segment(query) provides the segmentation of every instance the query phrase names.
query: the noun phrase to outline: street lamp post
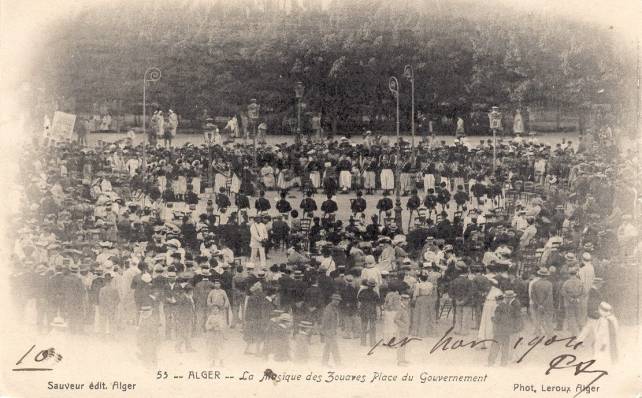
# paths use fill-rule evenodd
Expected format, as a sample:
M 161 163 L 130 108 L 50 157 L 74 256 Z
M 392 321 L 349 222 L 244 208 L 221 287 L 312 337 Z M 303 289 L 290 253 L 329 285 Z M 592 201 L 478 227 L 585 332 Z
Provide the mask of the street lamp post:
M 296 135 L 297 133 L 296 141 L 301 143 L 301 103 L 304 92 L 304 84 L 300 81 L 296 83 L 294 88 L 295 92 L 295 96 L 297 100 L 297 128 Z
M 399 83 L 396 77 L 392 76 L 389 80 L 389 88 L 396 100 L 396 129 L 398 153 L 397 160 L 395 163 L 395 189 L 396 193 L 395 206 L 394 210 L 395 214 L 395 222 L 400 231 L 402 228 L 402 213 L 400 191 L 400 174 L 401 152 L 400 126 L 399 99 Z
M 205 126 L 206 130 L 205 135 L 205 140 L 207 145 L 208 151 L 208 183 L 211 193 L 215 195 L 214 188 L 213 162 L 212 151 L 212 147 L 214 136 L 218 129 L 214 123 L 208 119 L 208 120 Z
M 404 68 L 404 76 L 410 80 L 411 86 L 411 148 L 414 154 L 415 123 L 415 102 L 414 71 L 411 65 L 406 65 Z
M 150 67 L 145 70 L 144 74 L 143 85 L 143 132 L 144 136 L 143 143 L 143 160 L 142 165 L 143 177 L 143 181 L 147 180 L 146 179 L 146 147 L 147 143 L 144 141 L 147 137 L 146 128 L 146 88 L 147 82 L 154 82 L 160 80 L 161 76 L 161 70 L 155 67 Z M 143 194 L 143 202 L 145 197 Z
M 256 99 L 251 99 L 250 102 L 251 102 L 248 106 L 248 117 L 252 120 L 254 137 L 253 139 L 254 165 L 256 168 L 257 164 L 257 142 L 256 125 L 259 115 L 259 111 L 260 105 L 257 104 Z
M 501 121 L 502 115 L 499 111 L 499 107 L 493 106 L 489 114 L 490 126 L 492 131 L 493 137 L 493 175 L 495 174 L 496 166 L 496 146 L 497 148 L 496 136 L 497 130 L 501 129 Z

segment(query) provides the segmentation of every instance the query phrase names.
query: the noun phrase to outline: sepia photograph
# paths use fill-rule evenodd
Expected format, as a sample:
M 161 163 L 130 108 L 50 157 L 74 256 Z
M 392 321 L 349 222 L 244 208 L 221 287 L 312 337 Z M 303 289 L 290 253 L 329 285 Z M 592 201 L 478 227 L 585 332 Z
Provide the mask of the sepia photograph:
M 642 230 L 640 44 L 642 2 L 633 0 L 0 0 L 0 254 L 3 277 L 0 281 L 0 398 L 128 397 L 532 397 L 642 397 L 641 282 Z

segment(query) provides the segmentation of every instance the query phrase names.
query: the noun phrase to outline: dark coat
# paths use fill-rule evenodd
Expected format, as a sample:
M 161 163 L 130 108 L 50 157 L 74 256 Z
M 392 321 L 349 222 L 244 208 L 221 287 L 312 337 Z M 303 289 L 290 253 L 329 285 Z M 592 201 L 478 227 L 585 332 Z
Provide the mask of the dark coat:
M 533 302 L 537 307 L 541 307 L 547 311 L 553 311 L 553 285 L 551 281 L 545 278 L 542 278 L 533 283 L 531 291 L 531 294 Z

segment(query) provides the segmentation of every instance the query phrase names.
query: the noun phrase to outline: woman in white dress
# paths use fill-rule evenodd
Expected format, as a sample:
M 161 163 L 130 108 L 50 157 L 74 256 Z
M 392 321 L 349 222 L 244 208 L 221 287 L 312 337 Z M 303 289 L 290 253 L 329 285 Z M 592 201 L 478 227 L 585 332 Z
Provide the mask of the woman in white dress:
M 607 364 L 611 365 L 617 362 L 619 357 L 618 342 L 618 331 L 619 327 L 617 319 L 613 314 L 611 305 L 603 301 L 598 307 L 598 311 L 600 316 L 595 327 L 595 341 L 593 347 L 593 354 L 596 361 L 601 364 Z
M 275 186 L 275 184 L 274 169 L 267 162 L 261 169 L 260 171 L 262 183 L 264 184 L 266 190 L 273 190 Z
M 492 318 L 494 315 L 497 304 L 496 297 L 502 294 L 502 291 L 497 287 L 498 283 L 494 276 L 487 276 L 492 285 L 487 295 L 483 306 L 480 325 L 478 335 L 479 340 L 493 339 L 494 336 L 493 331 L 493 325 Z M 483 343 L 481 348 L 487 348 L 487 344 Z
M 399 293 L 396 291 L 391 291 L 386 294 L 383 313 L 383 323 L 384 321 L 382 337 L 384 340 L 384 342 L 388 342 L 395 336 L 396 326 L 394 320 L 396 313 L 401 307 L 401 302 Z

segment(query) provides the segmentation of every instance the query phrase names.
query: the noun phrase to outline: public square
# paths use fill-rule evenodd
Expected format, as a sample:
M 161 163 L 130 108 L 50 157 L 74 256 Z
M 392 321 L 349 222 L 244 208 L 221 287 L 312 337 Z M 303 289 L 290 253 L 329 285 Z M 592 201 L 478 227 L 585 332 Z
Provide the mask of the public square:
M 343 396 L 360 397 L 469 396 L 518 397 L 538 392 L 546 397 L 631 396 L 641 391 L 639 365 L 641 224 L 639 42 L 629 1 L 562 4 L 553 2 L 411 0 L 397 4 L 374 0 L 184 0 L 93 2 L 46 4 L 33 0 L 8 7 L 0 54 L 11 60 L 2 92 L 3 245 L 5 273 L 0 288 L 5 293 L 1 396 L 68 397 L 71 389 L 84 396 Z

